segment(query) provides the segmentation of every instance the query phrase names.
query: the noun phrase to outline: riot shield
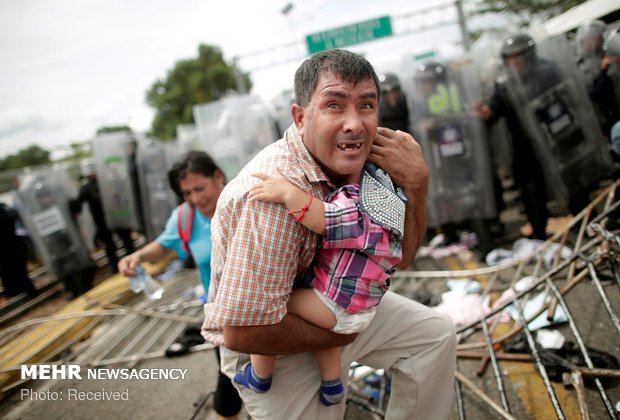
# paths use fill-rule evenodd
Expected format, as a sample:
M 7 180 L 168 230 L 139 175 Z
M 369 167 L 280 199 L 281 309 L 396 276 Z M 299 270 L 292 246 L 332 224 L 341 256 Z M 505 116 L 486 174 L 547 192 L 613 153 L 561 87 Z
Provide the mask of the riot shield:
M 276 116 L 277 120 L 279 137 L 283 137 L 282 136 L 284 132 L 293 122 L 291 112 L 291 108 L 294 101 L 294 93 L 290 90 L 284 90 L 281 94 L 277 96 L 272 99 L 271 103 L 275 109 Z
M 564 37 L 552 37 L 537 41 L 537 55 L 529 56 L 522 69 L 510 66 L 505 84 L 507 93 L 518 116 L 529 137 L 535 152 L 544 172 L 548 188 L 563 200 L 567 200 L 573 193 L 584 190 L 596 180 L 610 173 L 611 169 L 611 159 L 591 103 L 580 77 L 579 71 L 570 54 Z
M 603 45 L 604 35 L 606 31 L 606 26 L 604 22 L 597 20 L 585 22 L 577 29 L 574 40 L 575 54 L 580 72 L 587 89 L 591 86 L 594 79 L 599 73 L 601 69 L 601 63 L 603 59 Z M 567 39 L 567 45 L 570 46 L 570 41 Z
M 582 58 L 578 64 L 581 74 L 582 79 L 587 89 L 591 86 L 594 79 L 599 74 L 601 65 L 602 57 L 598 56 L 588 56 Z
M 250 159 L 266 146 L 281 137 L 277 130 L 277 125 L 271 109 L 264 103 L 260 97 L 253 95 L 235 95 L 212 102 L 194 106 L 194 113 L 198 135 L 198 141 L 202 149 L 211 155 L 228 179 L 232 179 Z
M 175 142 L 178 147 L 179 153 L 176 155 L 180 156 L 190 151 L 195 149 L 198 137 L 197 130 L 195 124 L 179 124 L 176 128 L 176 138 Z
M 444 64 L 433 62 L 411 67 L 407 72 L 408 76 L 404 80 L 410 102 L 410 107 L 413 134 L 421 144 L 430 173 L 428 204 L 428 223 L 432 228 L 448 223 L 456 223 L 469 220 L 490 218 L 497 215 L 494 200 L 490 157 L 484 124 L 470 112 L 472 102 L 481 100 L 480 80 L 473 60 L 467 58 L 463 59 Z
M 616 107 L 620 112 L 620 56 L 610 64 L 608 70 L 608 74 L 611 79 L 613 83 L 616 103 Z M 603 133 L 608 137 L 611 133 Z
M 16 207 L 46 268 L 57 278 L 62 278 L 68 275 L 79 272 L 94 265 L 87 248 L 79 232 L 68 208 L 69 200 L 74 197 L 66 193 L 68 177 L 64 172 L 51 170 L 22 178 L 15 196 Z
M 93 149 L 97 172 L 97 181 L 99 185 L 106 223 L 110 229 L 126 229 L 141 230 L 141 206 L 136 163 L 136 140 L 130 132 L 119 132 L 99 135 L 93 139 Z
M 174 157 L 169 153 L 170 148 L 163 142 L 148 138 L 144 138 L 139 141 L 137 156 L 137 163 L 144 219 L 144 233 L 148 241 L 154 240 L 163 230 L 169 217 L 177 202 L 175 195 L 169 187 L 167 173 L 172 166 Z
M 512 140 L 506 122 L 502 119 L 490 126 L 486 125 L 488 143 L 492 162 L 492 170 L 497 172 L 499 179 L 502 179 L 513 176 L 512 171 Z M 483 49 L 476 49 L 470 52 L 470 56 L 474 60 L 480 74 L 482 90 L 482 101 L 487 103 L 492 96 L 495 88 L 495 82 L 498 78 L 502 78 L 504 73 L 504 67 L 496 49 L 487 47 Z

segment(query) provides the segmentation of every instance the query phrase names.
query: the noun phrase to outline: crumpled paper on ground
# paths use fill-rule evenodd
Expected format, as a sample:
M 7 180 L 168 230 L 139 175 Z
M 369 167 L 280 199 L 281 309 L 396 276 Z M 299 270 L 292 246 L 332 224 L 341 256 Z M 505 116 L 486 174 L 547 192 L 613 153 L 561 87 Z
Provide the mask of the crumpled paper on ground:
M 537 317 L 528 323 L 528 329 L 534 331 L 544 327 L 561 323 L 567 322 L 568 318 L 562 307 L 558 305 L 555 310 L 554 317 L 551 321 L 547 319 L 547 309 Z M 537 280 L 529 275 L 520 280 L 515 284 L 514 288 L 510 288 L 504 291 L 498 300 L 493 305 L 494 308 L 501 306 L 509 301 L 513 301 L 516 294 L 528 289 Z M 527 320 L 551 300 L 551 297 L 545 292 L 540 292 L 522 304 L 523 317 Z M 519 320 L 518 310 L 513 303 L 503 310 L 515 321 Z
M 456 326 L 468 325 L 481 320 L 496 308 L 513 301 L 515 296 L 519 293 L 530 288 L 537 280 L 529 275 L 516 282 L 515 287 L 506 289 L 490 308 L 488 296 L 484 298 L 478 293 L 468 293 L 468 291 L 480 290 L 478 282 L 466 279 L 459 280 L 449 279 L 447 284 L 451 290 L 442 294 L 442 302 L 433 309 L 451 318 Z M 547 320 L 547 310 L 533 320 L 528 323 L 528 328 L 533 331 L 552 325 L 567 322 L 568 318 L 562 307 L 557 305 L 553 320 Z M 546 292 L 541 292 L 522 304 L 523 317 L 527 320 L 543 306 L 547 304 L 551 298 Z M 512 303 L 498 314 L 487 319 L 488 324 L 498 316 L 500 322 L 507 322 L 511 318 L 518 322 L 519 318 L 517 309 Z
M 525 258 L 529 256 L 536 257 L 536 251 L 546 243 L 540 240 L 524 238 L 520 238 L 514 242 L 512 251 L 500 248 L 492 250 L 485 258 L 486 265 L 494 266 Z M 548 267 L 552 266 L 554 260 L 559 251 L 560 259 L 568 259 L 573 253 L 571 249 L 565 246 L 561 246 L 555 243 L 550 243 L 542 256 L 545 264 Z

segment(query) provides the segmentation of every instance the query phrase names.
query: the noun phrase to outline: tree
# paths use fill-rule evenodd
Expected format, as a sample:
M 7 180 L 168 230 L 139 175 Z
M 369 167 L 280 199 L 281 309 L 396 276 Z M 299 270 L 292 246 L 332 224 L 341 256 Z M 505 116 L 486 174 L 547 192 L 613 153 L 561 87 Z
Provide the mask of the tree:
M 81 143 L 71 143 L 70 146 L 72 150 L 72 156 L 70 156 L 70 160 L 76 160 L 84 158 L 92 155 L 91 146 L 91 142 L 85 142 Z
M 165 79 L 160 79 L 154 82 L 146 94 L 146 102 L 156 110 L 152 123 L 150 135 L 165 140 L 175 138 L 177 125 L 194 123 L 193 112 L 193 105 L 210 102 L 219 99 L 232 90 L 237 90 L 233 66 L 226 63 L 219 48 L 207 45 L 199 45 L 197 58 L 184 59 L 176 62 L 173 69 L 169 71 Z M 251 82 L 248 75 L 244 73 L 243 78 L 247 90 L 251 89 Z
M 125 125 L 121 125 L 119 126 L 108 126 L 100 127 L 96 132 L 97 135 L 104 134 L 119 132 L 123 132 L 125 131 L 132 132 L 131 128 L 129 126 Z
M 4 159 L 0 160 L 0 170 L 7 170 L 16 169 L 28 166 L 34 166 L 49 163 L 50 161 L 50 152 L 37 145 L 32 145 L 17 152 L 17 154 L 8 156 Z
M 538 20 L 543 21 L 562 13 L 586 1 L 587 0 L 547 0 L 543 1 L 539 0 L 476 0 L 475 14 L 483 14 L 492 13 L 506 15 L 516 18 L 518 25 L 522 27 L 526 26 L 532 22 Z
M 78 161 L 85 158 L 92 157 L 92 144 L 91 140 L 87 140 L 89 141 L 71 143 L 69 146 L 71 149 L 71 153 L 59 159 L 56 159 L 57 162 Z

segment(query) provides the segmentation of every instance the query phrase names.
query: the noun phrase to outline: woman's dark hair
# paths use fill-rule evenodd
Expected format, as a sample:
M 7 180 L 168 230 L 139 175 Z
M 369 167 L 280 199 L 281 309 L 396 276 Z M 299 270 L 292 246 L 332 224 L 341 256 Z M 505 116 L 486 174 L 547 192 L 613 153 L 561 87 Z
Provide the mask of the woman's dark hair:
M 370 80 L 374 81 L 377 88 L 378 100 L 380 94 L 379 81 L 375 71 L 371 64 L 362 56 L 347 50 L 339 49 L 334 49 L 318 53 L 305 60 L 296 71 L 294 80 L 295 102 L 302 107 L 306 107 L 310 102 L 312 94 L 316 87 L 321 75 L 331 73 L 346 82 L 350 82 L 356 84 L 361 81 Z
M 180 188 L 180 181 L 190 173 L 199 174 L 207 177 L 211 177 L 215 176 L 216 172 L 220 172 L 224 177 L 224 174 L 211 157 L 207 153 L 200 151 L 190 151 L 174 164 L 168 172 L 168 179 L 170 187 L 180 199 L 183 199 L 183 195 Z

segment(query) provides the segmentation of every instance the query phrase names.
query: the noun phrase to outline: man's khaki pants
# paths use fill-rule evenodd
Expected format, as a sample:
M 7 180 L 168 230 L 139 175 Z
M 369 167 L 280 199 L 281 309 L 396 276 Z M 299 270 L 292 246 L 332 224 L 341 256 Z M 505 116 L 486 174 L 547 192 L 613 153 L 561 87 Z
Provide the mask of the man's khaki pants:
M 416 302 L 389 291 L 381 300 L 374 319 L 369 328 L 360 334 L 354 342 L 343 348 L 341 360 L 343 384 L 346 380 L 350 364 L 355 361 L 364 365 L 389 371 L 392 376 L 391 394 L 385 419 L 403 420 L 420 419 L 448 419 L 453 401 L 454 377 L 456 366 L 456 338 L 453 323 L 443 315 Z M 324 407 L 319 400 L 320 375 L 317 363 L 312 353 L 277 356 L 271 389 L 267 393 L 259 394 L 233 383 L 237 388 L 252 419 L 304 419 L 321 420 L 342 419 L 344 415 L 346 398 L 336 406 Z M 236 353 L 221 346 L 222 371 L 232 378 L 237 370 L 249 359 L 248 355 Z

